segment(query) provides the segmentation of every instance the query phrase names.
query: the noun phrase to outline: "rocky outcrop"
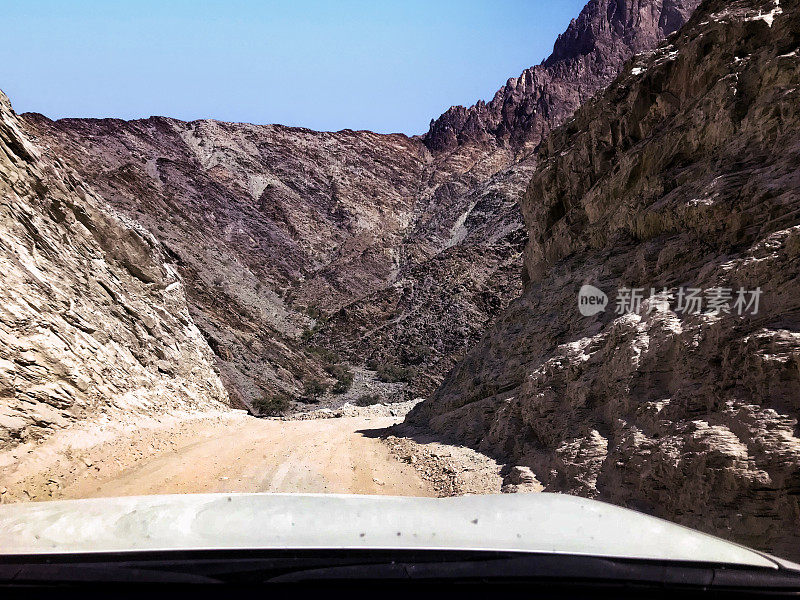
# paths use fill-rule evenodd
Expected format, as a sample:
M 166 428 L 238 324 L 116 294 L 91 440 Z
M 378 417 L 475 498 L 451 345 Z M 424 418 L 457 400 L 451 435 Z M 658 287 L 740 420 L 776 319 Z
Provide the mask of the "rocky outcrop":
M 409 418 L 530 469 L 546 489 L 600 498 L 639 509 L 797 559 L 800 525 L 800 304 L 797 298 L 800 252 L 800 7 L 796 0 L 708 0 L 682 30 L 656 51 L 638 56 L 605 92 L 580 109 L 572 120 L 553 132 L 538 156 L 539 164 L 521 203 L 530 240 L 525 252 L 526 290 L 496 322 L 479 345 L 452 371 L 431 401 L 420 404 Z M 606 310 L 587 317 L 578 312 L 578 290 L 592 284 L 610 296 Z M 703 289 L 703 310 L 688 309 L 680 290 Z M 646 299 L 638 310 L 630 313 L 629 291 L 638 287 Z M 749 303 L 760 289 L 760 307 L 736 305 L 740 289 Z
M 192 316 L 210 344 L 229 394 L 243 406 L 279 392 L 298 398 L 308 380 L 328 380 L 317 345 L 332 348 L 352 363 L 412 366 L 414 391 L 432 390 L 495 315 L 520 293 L 519 275 L 524 238 L 518 202 L 531 168 L 523 163 L 506 170 L 508 155 L 481 151 L 436 158 L 419 141 L 403 136 L 346 131 L 329 133 L 293 128 L 199 121 L 190 123 L 160 117 L 137 121 L 70 119 L 53 122 L 39 115 L 25 115 L 38 136 L 103 194 L 115 207 L 153 231 L 177 265 L 186 286 Z M 412 357 L 401 347 L 421 349 Z
M 176 263 L 186 285 L 191 314 L 213 350 L 228 392 L 241 406 L 278 392 L 300 396 L 305 381 L 327 379 L 318 356 L 307 349 L 306 342 L 328 315 L 340 307 L 388 284 L 400 260 L 403 234 L 411 222 L 425 157 L 425 148 L 404 136 L 347 131 L 327 133 L 294 128 L 201 121 L 189 123 L 160 117 L 136 121 L 71 119 L 54 122 L 37 115 L 25 116 L 40 138 L 83 174 L 114 206 L 153 231 Z
M 243 406 L 278 392 L 297 397 L 308 380 L 328 380 L 316 346 L 331 347 L 352 363 L 402 367 L 411 383 L 410 396 L 432 391 L 460 357 L 478 341 L 486 327 L 521 291 L 522 252 L 526 239 L 518 204 L 536 161 L 526 153 L 585 100 L 610 81 L 624 61 L 639 49 L 650 48 L 682 23 L 698 0 L 592 1 L 555 45 L 553 57 L 502 87 L 492 102 L 469 109 L 453 108 L 442 116 L 422 139 L 348 131 L 326 133 L 294 128 L 155 118 L 138 121 L 69 119 L 52 122 L 39 115 L 25 115 L 30 127 L 120 211 L 151 229 L 176 263 L 185 282 L 192 316 L 211 346 L 228 392 Z
M 512 165 L 481 183 L 464 184 L 455 177 L 438 187 L 412 229 L 405 234 L 401 263 L 390 284 L 335 311 L 314 339 L 331 348 L 345 349 L 353 361 L 366 359 L 372 365 L 401 365 L 408 370 L 414 397 L 432 392 L 460 357 L 479 340 L 487 326 L 521 291 L 522 252 L 526 239 L 518 202 L 531 171 L 530 163 Z
M 518 155 L 523 155 L 535 149 L 554 127 L 559 125 L 585 101 L 607 85 L 617 76 L 620 66 L 636 53 L 652 49 L 668 35 L 678 30 L 689 18 L 701 0 L 590 0 L 578 17 L 572 21 L 566 32 L 558 37 L 552 54 L 541 64 L 525 70 L 519 77 L 510 79 L 488 103 L 481 101 L 469 108 L 454 106 L 433 122 L 422 140 L 434 152 L 450 151 L 465 145 L 508 148 Z
M 176 409 L 223 408 L 228 397 L 212 365 L 211 352 L 189 316 L 181 280 L 157 241 L 143 227 L 116 213 L 58 158 L 33 143 L 5 96 L 0 92 L 0 263 L 3 272 L 0 290 L 0 450 L 41 439 L 73 422 L 117 410 L 153 414 Z

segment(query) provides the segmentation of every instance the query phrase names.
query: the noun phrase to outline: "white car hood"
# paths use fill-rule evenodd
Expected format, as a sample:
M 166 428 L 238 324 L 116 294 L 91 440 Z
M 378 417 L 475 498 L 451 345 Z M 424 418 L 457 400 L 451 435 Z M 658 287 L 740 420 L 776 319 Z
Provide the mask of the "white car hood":
M 445 549 L 557 553 L 605 557 L 707 562 L 776 568 L 776 562 L 764 554 L 653 517 L 597 501 L 559 494 L 543 493 L 442 498 L 285 494 L 198 494 L 108 498 L 0 505 L 0 554 L 48 554 L 171 550 L 274 549 Z

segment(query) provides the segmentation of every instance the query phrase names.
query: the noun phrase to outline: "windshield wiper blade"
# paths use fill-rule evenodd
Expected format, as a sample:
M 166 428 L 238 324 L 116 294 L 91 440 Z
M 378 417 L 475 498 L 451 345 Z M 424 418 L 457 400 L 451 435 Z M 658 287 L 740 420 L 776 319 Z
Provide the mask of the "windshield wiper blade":
M 162 583 L 177 584 L 191 583 L 196 584 L 219 583 L 219 580 L 201 575 L 179 571 L 149 569 L 145 563 L 139 567 L 123 566 L 112 564 L 89 564 L 61 563 L 57 564 L 42 564 L 0 565 L 0 585 L 47 584 L 70 585 L 97 584 L 158 584 Z
M 800 592 L 800 572 L 762 568 L 626 560 L 580 556 L 550 555 L 529 555 L 500 558 L 431 562 L 396 561 L 378 564 L 354 564 L 299 570 L 269 578 L 270 582 L 327 581 L 369 580 L 422 581 L 466 581 L 547 582 L 552 584 L 583 585 L 639 585 L 679 589 L 751 589 Z

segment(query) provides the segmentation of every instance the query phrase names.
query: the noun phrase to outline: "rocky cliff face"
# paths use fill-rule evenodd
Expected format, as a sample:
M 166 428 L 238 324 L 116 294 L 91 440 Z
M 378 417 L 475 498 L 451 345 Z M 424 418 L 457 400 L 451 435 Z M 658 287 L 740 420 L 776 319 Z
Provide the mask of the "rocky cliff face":
M 510 79 L 488 103 L 480 102 L 469 108 L 454 106 L 430 124 L 430 131 L 422 138 L 426 146 L 437 152 L 450 151 L 461 146 L 473 144 L 489 147 L 511 148 L 517 155 L 523 155 L 535 149 L 554 127 L 559 125 L 585 101 L 612 81 L 618 73 L 620 66 L 634 54 L 654 48 L 661 40 L 681 27 L 699 4 L 699 0 L 591 0 L 556 42 L 551 56 L 541 64 L 525 70 L 519 77 Z
M 0 263 L 3 272 L 0 290 L 0 450 L 41 439 L 72 422 L 116 410 L 152 414 L 179 408 L 195 410 L 223 407 L 228 398 L 212 365 L 211 352 L 189 316 L 181 281 L 158 242 L 143 227 L 115 213 L 62 161 L 34 143 L 0 91 Z
M 529 241 L 525 254 L 527 281 L 523 295 L 496 321 L 480 344 L 451 373 L 431 401 L 421 404 L 410 418 L 530 469 L 545 489 L 596 497 L 631 506 L 797 559 L 800 524 L 800 305 L 797 295 L 800 266 L 800 11 L 797 0 L 708 0 L 682 30 L 656 51 L 638 56 L 603 94 L 588 103 L 548 138 L 522 203 Z M 609 306 L 592 317 L 578 311 L 578 289 L 588 283 L 609 294 Z M 761 291 L 759 309 L 736 304 L 739 292 Z M 614 311 L 632 307 L 624 290 L 638 289 L 646 299 L 638 311 Z M 689 307 L 680 290 L 702 290 L 702 311 Z M 713 304 L 717 289 L 730 300 Z
M 113 205 L 154 231 L 180 270 L 186 284 L 192 316 L 212 348 L 231 396 L 244 405 L 278 390 L 301 394 L 304 381 L 326 378 L 319 361 L 304 349 L 304 341 L 324 316 L 359 297 L 386 285 L 399 262 L 403 231 L 410 225 L 425 158 L 422 146 L 403 136 L 383 136 L 367 132 L 323 133 L 277 126 L 257 126 L 206 121 L 187 123 L 162 117 L 130 122 L 114 120 L 66 120 L 54 122 L 31 114 L 27 119 L 46 142 L 94 184 Z
M 432 391 L 455 362 L 479 340 L 487 325 L 521 292 L 522 252 L 526 238 L 518 203 L 536 162 L 528 152 L 584 100 L 608 83 L 631 53 L 649 47 L 682 24 L 698 0 L 592 1 L 557 43 L 552 58 L 503 87 L 492 102 L 469 109 L 451 108 L 422 139 L 350 131 L 323 133 L 294 128 L 152 118 L 144 121 L 72 120 L 50 121 L 38 115 L 25 116 L 37 134 L 120 210 L 152 230 L 177 263 L 186 284 L 192 316 L 211 346 L 230 395 L 245 405 L 280 390 L 296 397 L 309 379 L 327 379 L 315 346 L 334 348 L 352 363 L 403 366 L 412 384 L 409 395 Z

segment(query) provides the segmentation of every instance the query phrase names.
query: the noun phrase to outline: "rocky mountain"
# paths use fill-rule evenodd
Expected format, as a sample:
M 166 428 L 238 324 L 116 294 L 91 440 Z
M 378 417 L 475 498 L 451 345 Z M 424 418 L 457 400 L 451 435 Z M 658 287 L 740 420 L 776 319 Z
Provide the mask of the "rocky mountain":
M 800 303 L 797 292 L 800 268 L 800 4 L 795 0 L 706 0 L 680 32 L 655 51 L 636 56 L 606 91 L 587 103 L 543 144 L 521 205 L 529 240 L 525 251 L 525 291 L 492 325 L 484 338 L 448 376 L 431 400 L 421 403 L 408 419 L 530 470 L 544 489 L 595 497 L 639 509 L 797 559 L 800 537 Z M 579 289 L 588 284 L 609 295 L 605 310 L 579 310 Z
M 420 208 L 416 226 L 405 237 L 406 248 L 426 244 L 422 254 L 410 252 L 391 285 L 344 307 L 333 315 L 319 337 L 329 346 L 353 348 L 352 357 L 367 356 L 382 362 L 417 365 L 416 393 L 431 393 L 460 357 L 477 343 L 490 323 L 521 291 L 522 251 L 527 239 L 518 204 L 537 163 L 534 151 L 551 130 L 575 112 L 579 105 L 611 82 L 625 61 L 638 52 L 652 48 L 687 21 L 700 0 L 591 0 L 556 42 L 551 57 L 508 81 L 489 103 L 480 102 L 469 108 L 454 106 L 433 122 L 421 141 L 432 152 L 433 176 L 424 187 L 428 203 Z M 472 166 L 487 164 L 493 169 L 491 177 Z
M 56 156 L 32 142 L 25 125 L 15 115 L 7 98 L 0 92 L 0 261 L 4 285 L 0 286 L 0 450 L 38 441 L 73 422 L 119 411 L 152 414 L 178 409 L 195 410 L 224 407 L 228 397 L 213 366 L 211 353 L 189 315 L 182 282 L 160 244 L 146 230 L 106 205 L 81 178 Z
M 608 83 L 633 53 L 651 47 L 683 23 L 699 0 L 592 0 L 556 44 L 552 57 L 507 83 L 490 103 L 450 109 L 420 138 L 349 131 L 326 133 L 294 128 L 156 118 L 136 121 L 68 119 L 53 122 L 39 115 L 24 116 L 39 138 L 96 188 L 114 207 L 151 230 L 166 249 L 184 279 L 192 317 L 213 350 L 229 395 L 242 406 L 282 393 L 297 398 L 309 381 L 334 382 L 324 369 L 337 360 L 364 365 L 411 382 L 410 395 L 432 391 L 460 357 L 478 341 L 486 327 L 522 290 L 519 274 L 526 237 L 517 203 L 536 165 L 531 150 L 586 99 Z M 332 359 L 330 348 L 342 355 Z
M 541 64 L 525 70 L 519 77 L 509 79 L 488 104 L 482 101 L 469 108 L 455 106 L 431 123 L 429 132 L 422 137 L 425 145 L 435 152 L 450 151 L 463 145 L 478 144 L 483 146 L 511 148 L 519 157 L 535 150 L 551 129 L 559 125 L 583 103 L 616 77 L 622 64 L 636 53 L 651 49 L 668 35 L 678 30 L 688 20 L 700 0 L 591 0 L 555 43 L 553 53 Z
M 410 223 L 424 158 L 418 145 L 404 136 L 381 136 L 367 132 L 323 133 L 277 126 L 254 126 L 206 121 L 189 123 L 163 118 L 129 122 L 113 120 L 64 120 L 55 123 L 37 116 L 27 116 L 41 138 L 87 177 L 109 202 L 157 235 L 184 278 L 192 316 L 213 350 L 230 396 L 244 404 L 281 389 L 300 394 L 305 380 L 325 378 L 320 362 L 303 347 L 303 338 L 323 315 L 384 284 L 398 264 L 402 233 Z

